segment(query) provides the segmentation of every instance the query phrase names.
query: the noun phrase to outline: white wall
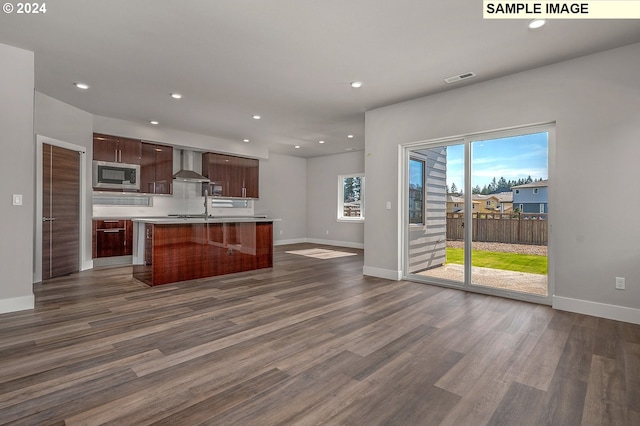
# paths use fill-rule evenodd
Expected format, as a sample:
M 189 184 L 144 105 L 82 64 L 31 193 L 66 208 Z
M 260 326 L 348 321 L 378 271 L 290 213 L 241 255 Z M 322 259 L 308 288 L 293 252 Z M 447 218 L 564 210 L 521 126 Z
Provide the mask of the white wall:
M 33 231 L 35 188 L 34 167 L 35 147 L 33 127 L 34 79 L 34 54 L 28 51 L 0 44 L 0 126 L 2 130 L 0 138 L 3 154 L 0 158 L 0 215 L 1 219 L 0 224 L 0 270 L 2 274 L 0 281 L 0 313 L 33 308 L 34 298 L 32 289 L 34 232 Z M 13 194 L 22 194 L 22 206 L 12 206 Z
M 370 111 L 366 113 L 365 171 L 369 188 L 376 189 L 367 193 L 367 220 L 365 224 L 365 272 L 397 274 L 400 269 L 398 235 L 398 144 L 544 122 L 556 122 L 556 164 L 551 166 L 549 211 L 552 219 L 551 244 L 555 283 L 554 307 L 640 323 L 640 220 L 640 193 L 636 187 L 640 179 L 640 83 L 640 43 L 628 46 Z M 614 290 L 615 276 L 626 277 L 627 291 Z M 394 210 L 384 210 L 386 200 L 394 200 Z
M 362 150 L 347 153 L 311 158 L 307 159 L 307 239 L 312 242 L 360 248 L 364 247 L 364 223 L 349 223 L 337 221 L 338 192 L 338 175 L 364 173 L 364 159 Z M 369 195 L 377 190 L 374 185 L 370 185 L 369 177 L 365 175 L 365 220 L 368 220 Z
M 268 159 L 260 160 L 260 199 L 255 202 L 254 209 L 256 214 L 266 214 L 270 217 L 281 219 L 274 223 L 274 244 L 280 244 L 296 243 L 306 241 L 307 231 L 307 207 L 306 202 L 307 194 L 306 190 L 307 184 L 307 159 L 275 154 L 270 154 Z

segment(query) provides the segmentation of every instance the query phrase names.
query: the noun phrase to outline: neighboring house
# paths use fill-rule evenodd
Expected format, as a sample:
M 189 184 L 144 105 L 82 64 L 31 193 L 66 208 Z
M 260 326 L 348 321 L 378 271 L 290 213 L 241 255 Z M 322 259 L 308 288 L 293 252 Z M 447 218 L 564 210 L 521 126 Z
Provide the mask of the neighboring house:
M 481 213 L 502 213 L 511 211 L 513 203 L 513 197 L 512 192 L 499 193 L 486 195 L 478 194 L 474 194 L 473 197 L 475 207 L 474 211 Z
M 497 197 L 493 194 L 489 195 L 475 194 L 474 193 L 473 198 L 475 208 L 474 211 L 480 213 L 490 213 L 499 212 L 499 201 Z
M 495 194 L 491 194 L 497 198 L 499 205 L 499 211 L 502 213 L 507 213 L 512 211 L 513 207 L 513 191 L 504 192 Z
M 449 193 L 447 196 L 447 213 L 464 213 L 464 197 L 456 194 Z M 480 207 L 481 201 L 473 199 L 472 204 L 472 213 L 478 212 Z
M 464 198 L 460 196 L 453 194 L 447 194 L 447 203 L 446 209 L 447 213 L 462 213 L 464 209 Z
M 527 184 L 512 187 L 513 199 L 513 208 L 518 210 L 523 213 L 548 213 L 548 180 L 541 180 L 543 181 L 534 182 Z

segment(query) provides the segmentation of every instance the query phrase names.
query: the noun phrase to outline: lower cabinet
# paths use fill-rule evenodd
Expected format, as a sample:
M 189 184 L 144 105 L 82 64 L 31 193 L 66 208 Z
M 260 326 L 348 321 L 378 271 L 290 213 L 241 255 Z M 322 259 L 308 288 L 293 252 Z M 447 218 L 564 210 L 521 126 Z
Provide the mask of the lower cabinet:
M 93 249 L 92 258 L 99 258 L 132 255 L 133 231 L 133 225 L 131 220 L 121 219 L 103 219 L 93 221 Z

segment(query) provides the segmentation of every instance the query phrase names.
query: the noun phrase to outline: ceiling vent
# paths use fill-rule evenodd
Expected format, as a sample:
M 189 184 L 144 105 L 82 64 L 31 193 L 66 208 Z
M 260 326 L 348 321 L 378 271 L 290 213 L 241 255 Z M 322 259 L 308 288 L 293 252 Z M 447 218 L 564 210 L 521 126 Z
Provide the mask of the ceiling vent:
M 456 76 L 449 77 L 444 79 L 445 82 L 449 84 L 463 80 L 471 78 L 476 76 L 475 73 L 471 72 L 467 72 Z

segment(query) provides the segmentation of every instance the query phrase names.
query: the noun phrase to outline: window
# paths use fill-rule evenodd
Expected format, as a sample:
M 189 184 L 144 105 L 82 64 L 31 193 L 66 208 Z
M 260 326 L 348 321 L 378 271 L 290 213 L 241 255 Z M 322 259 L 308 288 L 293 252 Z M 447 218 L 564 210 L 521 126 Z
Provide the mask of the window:
M 522 213 L 524 209 L 524 205 L 523 204 L 519 204 L 518 209 L 520 210 L 518 211 Z
M 545 207 L 544 203 L 540 203 L 539 208 L 539 213 L 545 213 Z
M 519 194 L 519 189 L 516 189 L 515 192 L 517 194 Z
M 424 179 L 425 161 L 412 158 L 409 161 L 409 224 L 423 224 L 424 222 L 423 214 L 424 208 Z
M 538 194 L 539 188 L 534 188 L 533 191 L 534 194 Z
M 486 201 L 486 206 L 489 207 L 491 206 L 491 201 L 489 200 Z
M 350 175 L 342 175 L 338 176 L 338 210 L 337 217 L 339 221 L 364 221 L 364 201 L 365 179 L 363 174 L 352 174 Z

